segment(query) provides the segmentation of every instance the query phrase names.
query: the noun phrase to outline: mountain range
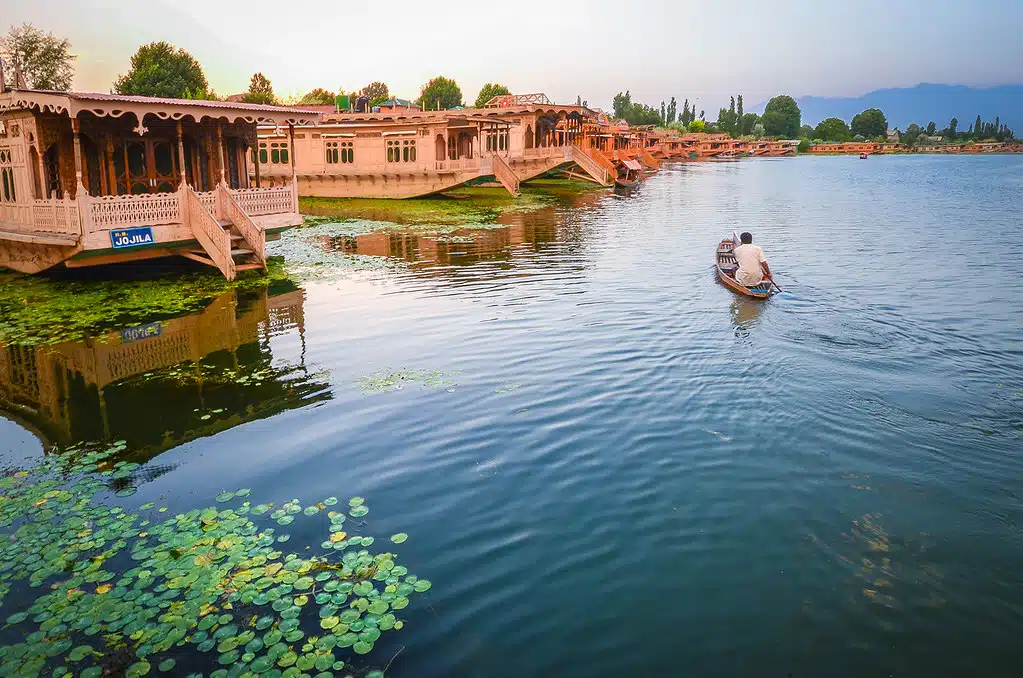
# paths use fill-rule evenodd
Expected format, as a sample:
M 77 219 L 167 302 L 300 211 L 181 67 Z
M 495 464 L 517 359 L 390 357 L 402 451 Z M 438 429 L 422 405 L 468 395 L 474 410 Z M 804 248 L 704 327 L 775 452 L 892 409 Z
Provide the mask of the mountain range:
M 905 130 L 913 121 L 923 127 L 933 120 L 939 129 L 946 127 L 953 116 L 959 119 L 959 129 L 967 129 L 979 114 L 985 122 L 993 121 L 996 116 L 1000 116 L 1000 122 L 1009 125 L 1019 136 L 1023 136 L 1023 85 L 1004 85 L 986 88 L 979 88 L 960 85 L 921 84 L 908 88 L 879 89 L 857 97 L 833 97 L 805 96 L 796 99 L 802 113 L 802 123 L 814 126 L 825 118 L 837 117 L 849 122 L 854 115 L 868 108 L 880 108 L 885 115 L 890 128 Z M 755 111 L 761 114 L 766 102 L 759 105 Z

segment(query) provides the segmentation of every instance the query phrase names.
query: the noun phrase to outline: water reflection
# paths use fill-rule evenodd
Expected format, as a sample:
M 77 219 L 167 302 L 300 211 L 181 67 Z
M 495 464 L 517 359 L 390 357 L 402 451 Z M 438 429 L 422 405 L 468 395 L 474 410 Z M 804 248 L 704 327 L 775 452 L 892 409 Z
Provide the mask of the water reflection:
M 135 457 L 145 459 L 180 444 L 289 409 L 332 397 L 325 375 L 310 373 L 305 363 L 304 291 L 291 287 L 241 296 L 233 289 L 214 299 L 203 311 L 178 318 L 127 328 L 83 340 L 50 346 L 0 345 L 0 411 L 35 433 L 48 449 L 82 441 L 126 440 Z M 270 349 L 272 338 L 297 334 L 299 347 L 283 360 Z

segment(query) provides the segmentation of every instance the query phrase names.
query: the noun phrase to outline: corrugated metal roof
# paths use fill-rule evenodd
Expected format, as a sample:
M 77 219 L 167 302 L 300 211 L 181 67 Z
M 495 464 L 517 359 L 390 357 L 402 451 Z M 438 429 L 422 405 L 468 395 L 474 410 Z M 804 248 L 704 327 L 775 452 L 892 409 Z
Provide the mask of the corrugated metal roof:
M 12 90 L 16 91 L 28 91 L 68 97 L 80 101 L 96 101 L 134 103 L 149 105 L 181 105 L 234 110 L 246 110 L 257 112 L 300 113 L 316 115 L 319 111 L 307 109 L 227 101 L 182 99 L 86 92 L 65 92 L 46 90 Z

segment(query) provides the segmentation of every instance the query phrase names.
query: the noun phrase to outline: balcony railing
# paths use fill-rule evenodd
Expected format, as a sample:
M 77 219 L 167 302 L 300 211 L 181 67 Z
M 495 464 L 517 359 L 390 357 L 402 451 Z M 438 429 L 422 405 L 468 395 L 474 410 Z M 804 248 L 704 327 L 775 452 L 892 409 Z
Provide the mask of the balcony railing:
M 0 204 L 0 231 L 30 234 L 52 234 L 78 237 L 91 232 L 143 226 L 155 226 L 184 223 L 186 206 L 182 190 L 172 193 L 95 197 L 82 194 L 76 199 L 35 200 L 27 204 Z M 239 206 L 250 216 L 290 213 L 298 212 L 297 198 L 293 184 L 285 186 L 266 188 L 233 190 L 229 191 Z M 217 213 L 217 191 L 194 193 L 200 204 L 213 215 Z

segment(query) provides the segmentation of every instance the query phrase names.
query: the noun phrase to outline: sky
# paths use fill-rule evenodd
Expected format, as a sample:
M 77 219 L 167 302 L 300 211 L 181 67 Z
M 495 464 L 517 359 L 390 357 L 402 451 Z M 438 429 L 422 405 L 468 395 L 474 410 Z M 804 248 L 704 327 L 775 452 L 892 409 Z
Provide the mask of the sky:
M 610 109 L 614 93 L 628 89 L 635 100 L 659 107 L 661 100 L 690 98 L 712 119 L 732 94 L 743 94 L 747 110 L 774 95 L 856 96 L 878 88 L 911 86 L 922 82 L 984 86 L 1023 83 L 1023 0 L 978 0 L 968 3 L 939 0 L 782 0 L 732 0 L 728 2 L 677 0 L 583 0 L 576 2 L 547 0 L 483 3 L 410 0 L 299 2 L 258 0 L 0 0 L 2 21 L 11 24 L 26 21 L 70 40 L 78 57 L 75 90 L 108 92 L 117 75 L 128 71 L 131 54 L 142 44 L 163 39 L 192 53 L 203 66 L 211 86 L 221 95 L 246 91 L 251 74 L 259 70 L 271 79 L 278 96 L 299 95 L 314 88 L 351 91 L 377 80 L 386 82 L 394 95 L 415 99 L 423 83 L 439 74 L 458 81 L 469 104 L 485 82 L 500 82 L 516 93 L 543 92 L 559 103 L 574 103 L 577 95 L 596 107 Z

